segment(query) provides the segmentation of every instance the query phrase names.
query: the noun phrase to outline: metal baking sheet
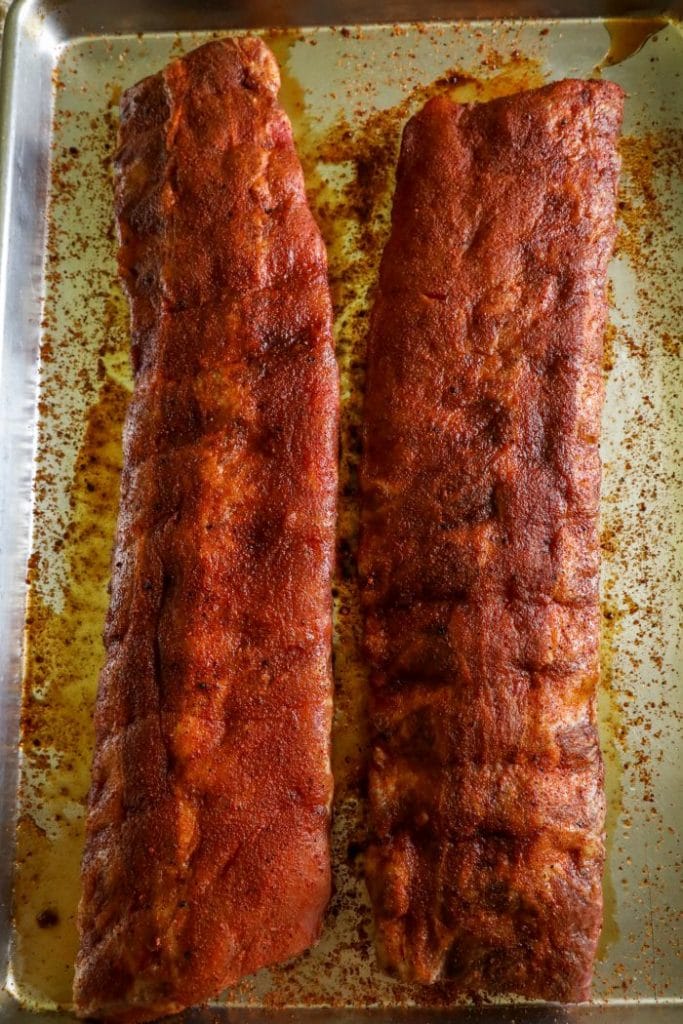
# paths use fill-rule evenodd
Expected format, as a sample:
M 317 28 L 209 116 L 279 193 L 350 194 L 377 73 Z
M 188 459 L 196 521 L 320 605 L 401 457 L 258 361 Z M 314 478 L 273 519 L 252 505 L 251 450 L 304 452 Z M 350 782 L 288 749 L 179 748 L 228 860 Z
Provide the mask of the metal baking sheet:
M 603 18 L 564 17 L 554 21 L 527 4 L 526 19 L 492 20 L 497 8 L 467 8 L 468 21 L 448 22 L 449 5 L 386 4 L 381 25 L 372 4 L 302 4 L 287 11 L 260 4 L 187 10 L 173 4 L 68 0 L 60 6 L 20 0 L 9 15 L 2 70 L 2 150 L 0 154 L 0 312 L 3 330 L 0 370 L 0 938 L 7 957 L 0 1016 L 7 1021 L 69 1008 L 80 854 L 92 739 L 90 717 L 102 651 L 100 639 L 117 502 L 121 423 L 130 385 L 126 308 L 116 282 L 110 172 L 120 90 L 212 35 L 290 21 L 314 27 L 265 32 L 283 70 L 282 100 L 293 122 L 310 196 L 328 245 L 342 379 L 343 433 L 338 564 L 335 586 L 335 892 L 320 944 L 286 968 L 262 972 L 218 1000 L 212 1012 L 236 1020 L 451 1020 L 674 1020 L 683 1003 L 680 945 L 680 733 L 683 480 L 681 476 L 683 303 L 679 284 L 683 267 L 683 31 L 675 18 L 658 15 Z M 567 1011 L 540 1007 L 453 1007 L 447 985 L 420 989 L 389 980 L 376 970 L 362 872 L 363 677 L 354 572 L 356 464 L 366 316 L 387 226 L 397 145 L 405 119 L 430 95 L 443 92 L 459 100 L 483 100 L 566 76 L 600 76 L 620 82 L 627 91 L 619 240 L 611 274 L 612 311 L 605 358 L 607 386 L 603 446 L 603 677 L 599 708 L 609 803 L 605 919 L 592 1006 Z M 566 14 L 595 13 L 575 5 Z

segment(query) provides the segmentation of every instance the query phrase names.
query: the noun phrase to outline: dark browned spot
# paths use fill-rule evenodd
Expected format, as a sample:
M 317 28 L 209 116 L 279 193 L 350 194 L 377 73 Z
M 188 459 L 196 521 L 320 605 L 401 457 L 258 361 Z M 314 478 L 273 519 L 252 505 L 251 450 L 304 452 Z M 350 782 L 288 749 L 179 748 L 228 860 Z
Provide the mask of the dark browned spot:
M 39 927 L 43 929 L 54 927 L 59 924 L 60 919 L 58 914 L 53 908 L 46 908 L 37 915 L 36 920 Z

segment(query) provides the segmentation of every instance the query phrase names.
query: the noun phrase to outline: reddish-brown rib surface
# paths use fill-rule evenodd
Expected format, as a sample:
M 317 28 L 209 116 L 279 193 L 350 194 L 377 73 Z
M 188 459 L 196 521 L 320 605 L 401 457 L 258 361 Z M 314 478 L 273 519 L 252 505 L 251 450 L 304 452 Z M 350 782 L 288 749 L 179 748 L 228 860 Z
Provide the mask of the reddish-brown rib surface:
M 144 1021 L 207 999 L 248 972 L 295 955 L 316 941 L 329 892 L 331 571 L 336 483 L 337 384 L 324 247 L 309 209 L 287 118 L 278 104 L 279 70 L 263 42 L 246 38 L 210 43 L 129 90 L 124 97 L 116 169 L 116 209 L 121 236 L 120 269 L 131 301 L 135 390 L 125 427 L 122 493 L 103 670 L 96 709 L 96 748 L 88 812 L 75 998 L 79 1014 L 128 1021 Z
M 562 1000 L 586 998 L 601 921 L 604 801 L 602 765 L 595 720 L 599 624 L 599 439 L 602 393 L 601 362 L 606 270 L 613 242 L 622 90 L 609 83 L 569 81 L 473 107 L 432 99 L 405 129 L 398 171 L 391 236 L 384 255 L 371 329 L 365 414 L 360 563 L 368 656 L 372 670 L 370 712 L 374 738 L 369 780 L 372 840 L 367 859 L 367 878 L 375 913 L 379 954 L 384 964 L 408 980 L 455 979 L 461 988 Z

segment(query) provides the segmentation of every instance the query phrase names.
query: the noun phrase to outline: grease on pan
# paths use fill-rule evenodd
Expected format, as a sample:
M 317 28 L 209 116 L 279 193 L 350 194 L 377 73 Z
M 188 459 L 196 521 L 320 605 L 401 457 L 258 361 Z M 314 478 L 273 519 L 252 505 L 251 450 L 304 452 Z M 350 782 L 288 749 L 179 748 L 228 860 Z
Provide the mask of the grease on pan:
M 676 400 L 683 309 L 675 286 L 680 258 L 682 110 L 672 102 L 683 42 L 675 29 L 649 22 L 646 40 L 623 18 L 608 24 L 539 22 L 312 30 L 267 34 L 283 69 L 283 102 L 292 120 L 312 202 L 328 245 L 342 377 L 342 476 L 335 606 L 336 711 L 334 764 L 338 795 L 335 834 L 336 891 L 321 946 L 287 968 L 259 975 L 225 997 L 228 1003 L 272 1006 L 448 1003 L 448 985 L 419 990 L 387 979 L 376 972 L 362 873 L 363 670 L 358 653 L 359 623 L 355 582 L 356 474 L 366 323 L 378 261 L 386 237 L 398 141 L 404 120 L 428 97 L 441 91 L 461 101 L 493 98 L 569 74 L 588 75 L 595 69 L 632 89 L 625 129 L 621 223 L 605 366 L 608 376 L 603 503 L 603 678 L 600 710 L 609 799 L 605 921 L 595 991 L 600 999 L 677 995 L 672 955 L 676 893 L 666 866 L 673 862 L 672 809 L 666 803 L 674 737 L 672 589 L 679 569 L 673 554 L 682 493 L 672 477 L 681 439 Z M 120 89 L 207 37 L 83 40 L 62 50 L 57 77 L 36 493 L 24 708 L 24 750 L 15 908 L 13 987 L 22 1002 L 42 1009 L 69 1002 L 74 954 L 83 801 L 89 780 L 92 699 L 103 654 L 100 640 L 117 506 L 122 414 L 129 389 L 127 311 L 116 286 L 109 168 Z

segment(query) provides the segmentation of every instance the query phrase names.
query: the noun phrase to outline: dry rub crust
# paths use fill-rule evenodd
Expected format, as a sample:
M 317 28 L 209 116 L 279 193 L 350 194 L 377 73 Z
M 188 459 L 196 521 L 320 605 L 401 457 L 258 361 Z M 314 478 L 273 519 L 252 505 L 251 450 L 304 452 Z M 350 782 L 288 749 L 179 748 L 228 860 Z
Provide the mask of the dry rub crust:
M 315 942 L 329 893 L 331 646 L 330 572 L 333 559 L 338 393 L 324 247 L 309 209 L 288 120 L 276 101 L 280 78 L 273 56 L 260 39 L 244 38 L 205 45 L 130 89 L 123 98 L 116 176 L 116 210 L 120 232 L 120 269 L 131 303 L 135 390 L 125 426 L 122 490 L 103 668 L 95 713 L 96 745 L 88 809 L 75 1000 L 79 1015 L 131 1022 L 150 1020 L 204 1000 L 263 965 L 288 959 Z
M 369 775 L 371 842 L 366 866 L 381 961 L 405 979 L 427 982 L 449 977 L 464 991 L 512 992 L 555 1001 L 587 998 L 602 914 L 604 791 L 595 709 L 599 664 L 599 434 L 603 392 L 601 365 L 606 270 L 614 238 L 622 91 L 610 83 L 567 81 L 473 107 L 434 98 L 406 126 L 398 169 L 391 236 L 384 254 L 370 335 L 362 473 L 361 573 L 368 658 L 372 669 L 370 713 L 374 739 Z

